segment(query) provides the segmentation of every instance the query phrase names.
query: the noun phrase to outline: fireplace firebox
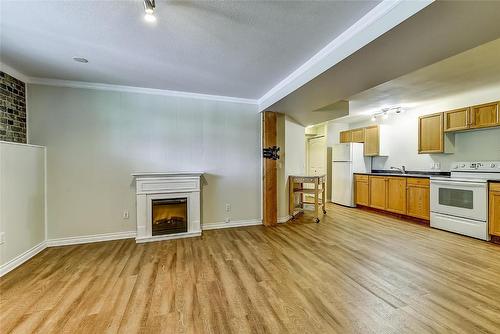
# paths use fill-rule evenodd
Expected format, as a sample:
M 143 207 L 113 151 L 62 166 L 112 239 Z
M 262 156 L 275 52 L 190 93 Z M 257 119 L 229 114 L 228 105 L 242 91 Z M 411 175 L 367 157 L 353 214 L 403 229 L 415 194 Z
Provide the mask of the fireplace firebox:
M 154 236 L 180 233 L 188 232 L 187 202 L 187 198 L 171 198 L 167 199 L 152 199 L 152 235 Z

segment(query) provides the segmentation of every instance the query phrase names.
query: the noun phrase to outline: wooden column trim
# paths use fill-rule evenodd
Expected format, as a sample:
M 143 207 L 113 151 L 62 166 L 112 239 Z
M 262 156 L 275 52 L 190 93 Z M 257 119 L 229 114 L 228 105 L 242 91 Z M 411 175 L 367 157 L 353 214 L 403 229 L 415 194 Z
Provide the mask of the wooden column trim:
M 266 226 L 273 226 L 277 225 L 277 160 L 263 158 L 263 164 L 263 224 Z M 276 146 L 277 142 L 277 116 L 275 112 L 266 111 L 262 113 L 262 133 L 263 137 L 262 142 L 263 148 Z

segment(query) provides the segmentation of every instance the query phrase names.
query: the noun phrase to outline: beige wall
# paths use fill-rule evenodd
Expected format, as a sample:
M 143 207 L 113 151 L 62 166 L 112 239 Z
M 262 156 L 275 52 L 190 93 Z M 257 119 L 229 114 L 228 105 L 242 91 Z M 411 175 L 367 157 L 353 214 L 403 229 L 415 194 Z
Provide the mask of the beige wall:
M 131 172 L 144 171 L 206 171 L 206 180 L 202 195 L 202 224 L 221 223 L 228 218 L 232 220 L 261 220 L 260 201 L 260 121 L 256 105 L 124 92 L 28 85 L 29 142 L 47 146 L 48 192 L 48 239 L 129 231 L 135 230 L 135 190 Z M 130 219 L 122 219 L 125 210 L 130 211 Z M 231 212 L 225 212 L 225 203 L 231 204 Z
M 0 142 L 0 232 L 4 232 L 4 243 L 0 245 L 0 267 L 6 263 L 41 243 L 45 241 L 45 167 L 45 148 L 28 145 Z

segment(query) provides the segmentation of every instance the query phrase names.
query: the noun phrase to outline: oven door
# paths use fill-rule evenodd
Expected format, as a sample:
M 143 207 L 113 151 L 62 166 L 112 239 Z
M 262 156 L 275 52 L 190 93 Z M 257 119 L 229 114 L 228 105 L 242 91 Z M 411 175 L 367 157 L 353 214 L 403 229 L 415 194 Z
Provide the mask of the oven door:
M 430 197 L 431 211 L 437 213 L 472 219 L 482 221 L 487 221 L 487 183 L 483 182 L 454 181 L 452 180 L 431 180 L 431 192 Z

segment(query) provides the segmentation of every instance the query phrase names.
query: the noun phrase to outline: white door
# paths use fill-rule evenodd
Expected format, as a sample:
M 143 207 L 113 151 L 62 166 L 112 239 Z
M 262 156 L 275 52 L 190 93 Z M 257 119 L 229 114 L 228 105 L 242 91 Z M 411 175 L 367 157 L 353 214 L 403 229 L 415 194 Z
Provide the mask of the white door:
M 308 158 L 307 164 L 308 168 L 308 175 L 313 176 L 326 175 L 326 157 L 327 153 L 326 148 L 326 142 L 325 137 L 319 137 L 315 138 L 308 139 L 308 150 L 307 154 Z M 313 201 L 313 196 L 309 194 L 305 196 L 307 201 Z M 314 188 L 314 185 L 308 184 L 304 187 L 310 188 Z
M 324 136 L 319 138 L 313 138 L 308 140 L 308 174 L 311 176 L 317 176 L 326 174 L 326 151 L 325 140 Z

